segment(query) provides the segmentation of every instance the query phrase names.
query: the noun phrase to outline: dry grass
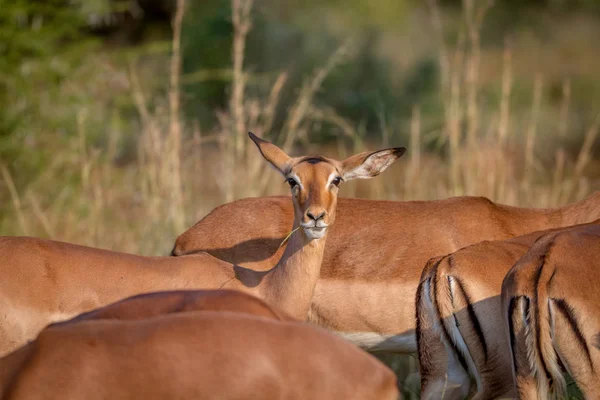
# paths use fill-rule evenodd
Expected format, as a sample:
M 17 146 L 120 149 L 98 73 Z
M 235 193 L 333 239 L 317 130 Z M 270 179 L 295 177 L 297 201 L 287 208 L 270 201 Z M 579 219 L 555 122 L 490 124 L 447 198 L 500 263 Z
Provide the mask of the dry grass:
M 107 129 L 108 144 L 102 151 L 90 144 L 87 135 L 88 110 L 82 108 L 78 114 L 78 134 L 71 147 L 63 149 L 35 182 L 18 193 L 7 168 L 2 168 L 2 175 L 14 206 L 14 213 L 5 217 L 3 233 L 35 235 L 145 254 L 166 254 L 176 235 L 215 206 L 241 197 L 285 193 L 285 188 L 248 143 L 246 134 L 248 130 L 275 140 L 287 151 L 293 152 L 295 148 L 343 157 L 355 152 L 390 144 L 409 146 L 408 158 L 373 183 L 352 182 L 343 189 L 342 195 L 401 200 L 442 198 L 454 195 L 483 195 L 500 202 L 524 206 L 555 206 L 582 198 L 596 187 L 585 175 L 600 123 L 600 115 L 588 129 L 578 157 L 570 159 L 565 148 L 556 147 L 553 171 L 548 171 L 537 157 L 538 128 L 545 115 L 540 100 L 544 79 L 540 73 L 534 83 L 529 119 L 524 121 L 513 116 L 512 96 L 513 72 L 511 43 L 507 39 L 503 55 L 501 97 L 497 110 L 480 103 L 479 72 L 481 61 L 479 32 L 490 4 L 464 0 L 464 27 L 455 44 L 443 40 L 444 28 L 436 0 L 428 0 L 433 32 L 438 36 L 441 81 L 440 94 L 445 116 L 442 131 L 434 132 L 443 150 L 439 155 L 423 151 L 424 141 L 433 132 L 422 132 L 420 105 L 413 106 L 410 127 L 389 127 L 382 116 L 381 143 L 365 143 L 365 131 L 329 108 L 315 107 L 313 98 L 330 72 L 352 58 L 352 41 L 346 42 L 304 82 L 280 132 L 273 132 L 273 124 L 281 93 L 288 80 L 284 71 L 272 81 L 268 96 L 261 98 L 249 97 L 245 89 L 248 76 L 244 68 L 245 41 L 252 27 L 252 0 L 234 0 L 232 10 L 234 28 L 232 62 L 232 86 L 229 109 L 217 113 L 219 125 L 204 133 L 196 121 L 182 121 L 180 109 L 180 37 L 185 1 L 179 0 L 173 23 L 173 37 L 169 71 L 169 89 L 166 100 L 146 97 L 148 90 L 141 81 L 136 64 L 120 76 L 131 95 L 139 116 L 139 133 L 135 144 L 138 156 L 135 163 L 119 167 L 114 162 L 122 134 L 118 129 Z M 309 143 L 308 136 L 313 124 L 330 124 L 338 134 L 337 144 L 326 149 L 317 149 Z M 571 131 L 568 115 L 571 87 L 565 80 L 560 115 L 555 119 L 562 139 Z M 78 187 L 69 186 L 47 195 L 41 191 L 60 181 L 64 170 L 78 170 Z M 389 131 L 409 130 L 410 143 L 396 143 Z
M 296 147 L 343 157 L 357 151 L 389 144 L 410 147 L 407 159 L 373 182 L 347 184 L 341 195 L 397 200 L 432 199 L 458 195 L 483 195 L 503 203 L 525 206 L 550 207 L 581 199 L 599 186 L 585 176 L 600 124 L 600 115 L 588 128 L 578 156 L 572 160 L 560 145 L 556 148 L 552 170 L 547 169 L 537 156 L 539 124 L 545 116 L 540 100 L 545 78 L 540 73 L 534 83 L 529 121 L 522 121 L 512 116 L 513 57 L 510 40 L 505 43 L 502 66 L 501 99 L 497 110 L 480 103 L 479 71 L 481 62 L 479 31 L 489 4 L 464 0 L 464 28 L 456 43 L 445 43 L 439 9 L 435 0 L 428 0 L 433 32 L 438 36 L 440 69 L 442 73 L 440 95 L 444 110 L 444 124 L 441 132 L 434 132 L 443 150 L 438 155 L 423 151 L 425 138 L 433 133 L 422 131 L 420 106 L 414 104 L 410 126 L 400 128 L 410 132 L 410 143 L 396 143 L 383 122 L 381 143 L 365 143 L 365 132 L 332 110 L 314 105 L 313 98 L 330 72 L 352 56 L 352 42 L 345 43 L 306 80 L 280 132 L 273 132 L 273 124 L 281 93 L 288 80 L 284 71 L 272 81 L 268 97 L 250 98 L 245 91 L 247 77 L 244 67 L 245 40 L 252 26 L 251 13 L 253 0 L 233 0 L 232 17 L 234 24 L 231 95 L 229 109 L 218 113 L 218 126 L 204 133 L 198 122 L 181 120 L 179 87 L 181 63 L 180 36 L 185 1 L 178 0 L 178 11 L 174 17 L 168 100 L 149 99 L 134 64 L 122 77 L 139 114 L 139 131 L 135 144 L 138 156 L 135 162 L 121 167 L 114 162 L 122 133 L 118 128 L 107 128 L 107 146 L 101 151 L 90 144 L 86 132 L 87 109 L 79 112 L 79 131 L 71 146 L 62 150 L 39 177 L 21 192 L 17 191 L 8 168 L 1 166 L 2 176 L 15 210 L 2 221 L 3 234 L 40 236 L 106 248 L 144 254 L 167 254 L 177 235 L 215 206 L 241 197 L 285 193 L 285 185 L 264 164 L 246 138 L 248 130 L 275 140 L 287 151 L 293 152 Z M 317 149 L 309 143 L 308 136 L 312 126 L 325 122 L 331 125 L 339 132 L 336 144 L 327 149 Z M 554 121 L 559 128 L 561 140 L 572 130 L 568 116 L 571 94 L 570 81 L 564 81 L 561 111 Z M 66 170 L 78 172 L 78 186 L 57 184 Z M 389 361 L 403 365 L 402 380 L 416 369 L 414 359 Z M 411 374 L 409 388 L 418 388 L 418 380 Z

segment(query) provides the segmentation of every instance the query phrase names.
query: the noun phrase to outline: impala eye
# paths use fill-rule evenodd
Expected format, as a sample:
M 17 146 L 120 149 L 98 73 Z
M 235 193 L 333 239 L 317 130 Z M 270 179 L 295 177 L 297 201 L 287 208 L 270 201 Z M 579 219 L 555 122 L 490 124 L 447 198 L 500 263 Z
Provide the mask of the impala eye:
M 293 188 L 298 185 L 298 183 L 295 179 L 291 178 L 287 178 L 286 181 L 289 184 L 290 188 Z
M 339 186 L 342 181 L 342 178 L 341 177 L 337 177 L 333 179 L 331 183 L 336 186 Z

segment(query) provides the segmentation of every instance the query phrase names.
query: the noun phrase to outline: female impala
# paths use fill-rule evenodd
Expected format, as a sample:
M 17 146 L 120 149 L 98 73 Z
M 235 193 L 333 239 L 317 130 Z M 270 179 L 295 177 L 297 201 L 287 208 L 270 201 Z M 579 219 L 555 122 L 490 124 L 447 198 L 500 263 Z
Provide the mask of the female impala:
M 505 278 L 502 287 L 502 300 L 503 312 L 508 332 L 507 339 L 510 344 L 518 398 L 527 400 L 548 399 L 551 392 L 559 398 L 565 395 L 566 387 L 563 375 L 565 369 L 573 378 L 587 399 L 600 399 L 600 282 L 600 225 L 592 225 L 544 236 L 518 261 Z
M 369 350 L 417 352 L 415 301 L 417 289 L 423 268 L 430 258 L 451 253 L 463 247 L 485 240 L 502 240 L 532 232 L 590 222 L 600 218 L 600 191 L 585 200 L 565 207 L 553 209 L 527 209 L 496 204 L 485 198 L 460 197 L 443 200 L 402 202 L 352 199 L 340 199 L 337 209 L 337 217 L 325 250 L 321 272 L 310 306 L 309 320 L 336 331 L 355 343 Z M 178 237 L 172 255 L 190 254 L 202 250 L 224 260 L 260 270 L 271 264 L 283 251 L 277 247 L 292 225 L 293 210 L 286 197 L 268 197 L 240 200 L 217 208 L 194 226 Z
M 252 293 L 272 304 L 276 304 L 296 318 L 305 319 L 316 282 L 319 276 L 328 228 L 334 222 L 339 184 L 350 179 L 374 177 L 384 170 L 404 153 L 405 148 L 394 148 L 355 155 L 342 162 L 322 157 L 307 157 L 291 158 L 276 146 L 249 133 L 264 158 L 284 176 L 291 187 L 294 212 L 293 232 L 279 262 L 268 271 L 256 272 L 215 258 L 207 254 L 197 254 L 179 258 L 167 257 L 144 257 L 34 238 L 12 237 L 0 238 L 0 347 L 0 355 L 24 343 L 35 336 L 48 323 L 66 319 L 80 313 L 132 295 L 153 291 L 190 288 L 230 288 Z M 250 215 L 255 210 L 247 209 Z
M 397 400 L 398 393 L 395 375 L 375 358 L 321 329 L 300 322 L 253 296 L 235 291 L 184 291 L 151 293 L 130 298 L 44 329 L 36 340 L 0 360 L 0 398 L 7 400 L 34 399 L 105 399 L 109 398 L 178 399 L 316 399 Z

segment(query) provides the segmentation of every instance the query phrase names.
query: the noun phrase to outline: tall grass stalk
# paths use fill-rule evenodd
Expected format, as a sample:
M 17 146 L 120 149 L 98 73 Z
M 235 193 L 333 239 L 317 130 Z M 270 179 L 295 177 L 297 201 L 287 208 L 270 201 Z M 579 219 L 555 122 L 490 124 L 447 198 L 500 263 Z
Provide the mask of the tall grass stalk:
M 185 219 L 183 199 L 183 193 L 181 173 L 181 154 L 182 132 L 180 117 L 180 87 L 181 63 L 181 32 L 185 6 L 185 0 L 177 0 L 177 5 L 173 23 L 172 53 L 170 63 L 169 107 L 169 124 L 168 149 L 167 156 L 169 163 L 168 171 L 170 184 L 169 193 L 171 197 L 170 206 L 170 215 L 173 225 L 174 230 L 177 232 L 183 230 L 185 226 Z
M 463 21 L 455 41 L 449 43 L 437 0 L 427 0 L 433 31 L 437 38 L 440 75 L 439 101 L 443 108 L 443 123 L 437 139 L 442 149 L 438 152 L 429 151 L 433 134 L 422 104 L 413 104 L 409 124 L 397 124 L 388 110 L 380 110 L 381 134 L 368 136 L 364 124 L 355 124 L 331 107 L 315 103 L 314 98 L 331 72 L 345 63 L 353 61 L 353 40 L 346 41 L 302 83 L 284 118 L 276 114 L 282 111 L 281 94 L 290 81 L 288 71 L 280 71 L 267 80 L 266 96 L 257 96 L 247 90 L 248 76 L 244 63 L 247 36 L 251 33 L 255 3 L 251 0 L 232 0 L 233 44 L 231 68 L 225 72 L 232 79 L 228 108 L 215 113 L 219 123 L 212 127 L 202 127 L 197 120 L 182 120 L 181 71 L 181 31 L 185 8 L 185 0 L 178 0 L 173 22 L 173 37 L 168 65 L 168 89 L 166 95 L 157 96 L 141 77 L 140 64 L 133 59 L 127 72 L 121 72 L 119 78 L 128 89 L 137 114 L 135 140 L 129 143 L 120 126 L 125 126 L 117 114 L 106 127 L 106 144 L 102 145 L 87 131 L 94 113 L 82 106 L 77 115 L 77 128 L 71 144 L 58 153 L 30 185 L 18 191 L 8 168 L 1 168 L 3 182 L 11 196 L 12 212 L 1 221 L 5 234 L 28 234 L 146 254 L 167 254 L 176 235 L 215 206 L 242 197 L 285 193 L 285 186 L 272 183 L 278 181 L 249 144 L 245 134 L 249 130 L 274 141 L 293 154 L 297 146 L 311 152 L 310 133 L 315 125 L 328 126 L 337 138 L 334 146 L 317 151 L 339 157 L 389 144 L 409 146 L 406 161 L 395 166 L 375 183 L 352 182 L 342 189 L 342 195 L 386 199 L 431 199 L 459 195 L 483 195 L 503 203 L 525 206 L 555 206 L 580 199 L 597 186 L 586 176 L 598 134 L 600 116 L 587 127 L 581 147 L 574 157 L 559 142 L 551 171 L 543 168 L 537 152 L 544 107 L 544 87 L 541 76 L 532 84 L 530 116 L 525 121 L 514 111 L 514 58 L 512 40 L 507 39 L 502 53 L 502 70 L 498 102 L 484 102 L 480 80 L 482 61 L 486 55 L 481 48 L 480 31 L 491 3 L 464 0 Z M 556 113 L 556 132 L 562 141 L 575 131 L 571 116 L 572 84 L 566 79 L 563 84 L 560 112 Z M 123 165 L 115 162 L 125 145 L 133 146 L 137 157 Z M 406 131 L 407 143 L 401 143 L 400 131 Z M 283 121 L 275 132 L 276 118 Z

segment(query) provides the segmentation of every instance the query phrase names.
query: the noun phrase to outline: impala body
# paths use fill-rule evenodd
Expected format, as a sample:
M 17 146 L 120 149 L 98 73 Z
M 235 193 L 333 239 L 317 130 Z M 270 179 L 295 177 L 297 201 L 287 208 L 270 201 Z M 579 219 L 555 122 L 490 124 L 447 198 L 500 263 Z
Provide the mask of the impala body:
M 600 191 L 584 200 L 565 207 L 553 209 L 526 209 L 496 204 L 485 198 L 469 197 L 450 198 L 445 200 L 404 202 L 339 199 L 337 208 L 336 221 L 325 249 L 321 270 L 310 305 L 308 320 L 333 330 L 366 349 L 414 353 L 417 349 L 416 337 L 415 296 L 423 268 L 430 258 L 451 253 L 463 247 L 485 240 L 501 240 L 531 232 L 593 221 L 600 217 Z M 264 269 L 283 253 L 278 246 L 290 230 L 293 222 L 293 210 L 286 196 L 241 200 L 218 207 L 177 239 L 172 254 L 179 255 L 205 251 L 221 259 L 258 270 Z
M 278 308 L 270 306 L 263 300 L 243 292 L 234 290 L 177 290 L 175 291 L 151 292 L 130 297 L 111 304 L 79 315 L 69 320 L 55 323 L 51 326 L 58 326 L 62 324 L 72 324 L 76 322 L 101 319 L 106 320 L 139 320 L 157 316 L 192 311 L 220 311 L 250 314 L 257 317 L 262 317 L 282 321 L 300 322 Z
M 421 377 L 421 399 L 439 398 L 443 391 L 445 399 L 463 399 L 471 390 L 471 377 L 477 385 L 474 399 L 491 399 L 515 396 L 510 347 L 505 335 L 505 327 L 500 298 L 503 279 L 514 264 L 541 238 L 551 233 L 575 231 L 588 226 L 600 226 L 600 219 L 592 223 L 532 233 L 503 241 L 485 241 L 461 249 L 449 255 L 432 259 L 423 271 L 417 294 L 417 331 Z
M 44 329 L 37 339 L 0 360 L 0 398 L 8 400 L 67 399 L 253 399 L 317 399 L 396 400 L 398 396 L 395 374 L 376 359 L 322 329 L 297 321 L 253 296 L 233 291 L 178 291 L 137 296 Z
M 145 257 L 40 239 L 16 237 L 0 237 L 0 355 L 18 347 L 34 337 L 46 325 L 136 294 L 156 291 L 180 289 L 212 289 L 229 288 L 251 293 L 281 308 L 298 319 L 306 319 L 316 282 L 319 276 L 327 234 L 335 222 L 338 187 L 343 181 L 360 178 L 371 178 L 383 171 L 404 153 L 405 148 L 394 148 L 358 154 L 342 161 L 321 157 L 290 157 L 276 146 L 250 134 L 264 158 L 283 175 L 290 186 L 292 196 L 286 199 L 293 212 L 292 232 L 278 261 L 270 265 L 270 269 L 258 272 L 214 257 L 208 254 L 196 254 L 183 257 Z
M 505 277 L 502 287 L 502 298 L 503 312 L 508 332 L 518 397 L 522 399 L 549 399 L 552 394 L 559 398 L 566 396 L 566 385 L 562 374 L 567 371 L 576 382 L 586 399 L 600 399 L 600 284 L 600 225 L 593 225 L 545 235 L 520 259 Z

